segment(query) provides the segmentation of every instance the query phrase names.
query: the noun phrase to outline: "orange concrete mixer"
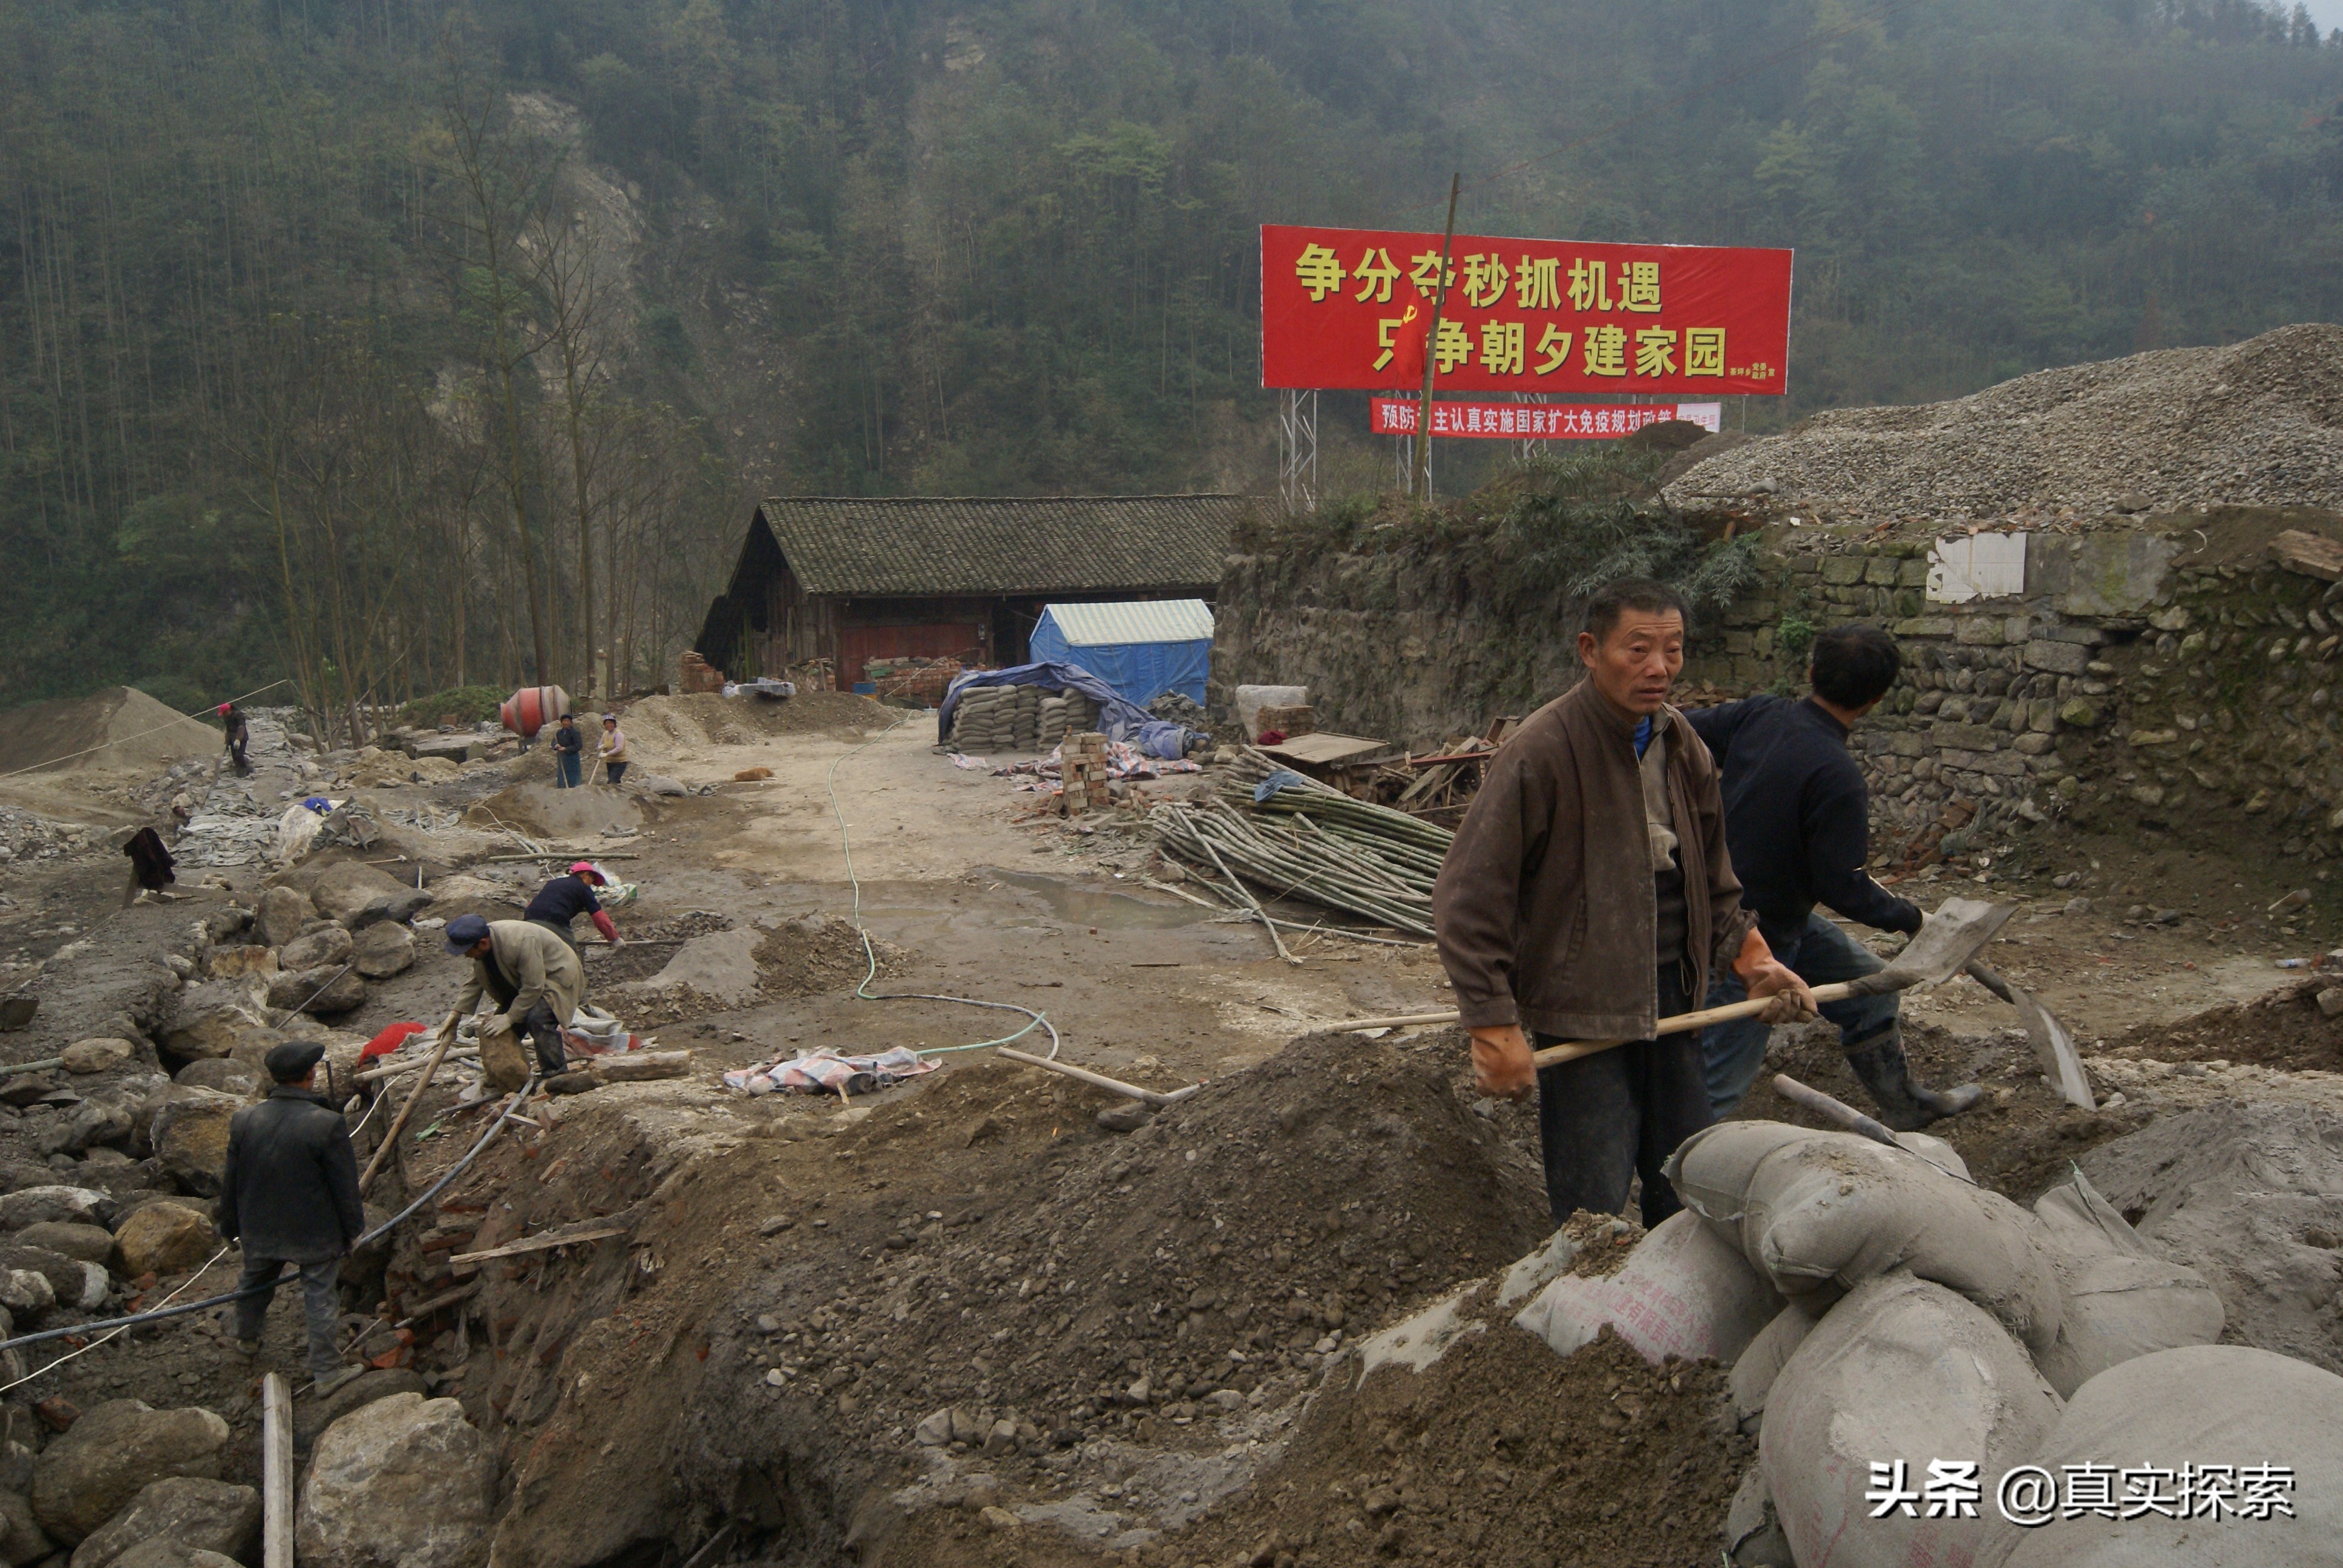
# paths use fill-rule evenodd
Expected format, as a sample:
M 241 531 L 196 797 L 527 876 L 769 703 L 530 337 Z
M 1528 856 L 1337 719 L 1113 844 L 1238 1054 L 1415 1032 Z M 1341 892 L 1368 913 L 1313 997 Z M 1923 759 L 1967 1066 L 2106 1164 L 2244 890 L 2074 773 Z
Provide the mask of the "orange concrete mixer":
M 503 728 L 527 739 L 534 738 L 540 729 L 555 723 L 563 713 L 570 711 L 568 696 L 561 687 L 547 685 L 521 689 L 499 706 L 499 716 Z

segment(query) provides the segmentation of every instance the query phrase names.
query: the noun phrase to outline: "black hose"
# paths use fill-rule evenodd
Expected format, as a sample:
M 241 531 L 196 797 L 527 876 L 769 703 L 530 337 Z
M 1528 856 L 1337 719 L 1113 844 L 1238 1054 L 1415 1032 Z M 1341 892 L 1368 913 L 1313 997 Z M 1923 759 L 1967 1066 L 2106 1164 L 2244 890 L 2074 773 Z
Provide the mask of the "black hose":
M 193 1302 L 112 1319 L 93 1321 L 0 1341 L 0 1352 L 45 1342 L 111 1331 L 133 1325 L 184 1316 L 274 1291 L 283 1281 L 281 1274 L 278 1280 Z M 537 1084 L 534 1073 L 491 1122 L 488 1131 L 467 1155 L 407 1208 L 352 1242 L 352 1252 L 380 1238 L 420 1209 L 462 1173 L 504 1127 L 506 1118 Z

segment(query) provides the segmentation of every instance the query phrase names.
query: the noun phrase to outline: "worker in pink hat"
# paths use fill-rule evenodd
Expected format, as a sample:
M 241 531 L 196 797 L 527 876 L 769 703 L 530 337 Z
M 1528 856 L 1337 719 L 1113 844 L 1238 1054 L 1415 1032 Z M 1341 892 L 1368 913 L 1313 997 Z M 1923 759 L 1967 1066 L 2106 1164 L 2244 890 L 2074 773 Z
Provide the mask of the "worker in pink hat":
M 248 722 L 240 709 L 231 701 L 217 704 L 216 713 L 225 729 L 225 753 L 239 775 L 248 775 L 251 769 L 246 758 L 249 737 Z
M 566 874 L 549 880 L 530 901 L 524 911 L 524 920 L 554 932 L 575 950 L 579 947 L 571 928 L 579 913 L 589 915 L 593 924 L 612 948 L 623 947 L 625 941 L 596 896 L 596 890 L 608 885 L 606 874 L 589 861 L 574 862 Z

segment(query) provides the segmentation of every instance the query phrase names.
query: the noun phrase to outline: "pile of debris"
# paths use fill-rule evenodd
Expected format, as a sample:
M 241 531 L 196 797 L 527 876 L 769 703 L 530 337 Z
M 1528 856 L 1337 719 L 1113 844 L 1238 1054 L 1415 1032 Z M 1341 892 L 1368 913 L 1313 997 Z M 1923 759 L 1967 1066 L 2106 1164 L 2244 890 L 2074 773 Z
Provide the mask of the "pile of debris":
M 2211 504 L 2343 506 L 2343 327 L 2307 324 L 2286 327 L 2230 347 L 2164 350 L 2039 372 L 1941 404 L 1840 410 L 1815 415 L 1782 435 L 1749 442 L 1701 462 L 1663 490 L 1671 505 L 1697 511 L 1755 496 L 1811 519 L 1880 524 L 1910 518 L 2003 519 L 2014 514 L 2144 512 Z

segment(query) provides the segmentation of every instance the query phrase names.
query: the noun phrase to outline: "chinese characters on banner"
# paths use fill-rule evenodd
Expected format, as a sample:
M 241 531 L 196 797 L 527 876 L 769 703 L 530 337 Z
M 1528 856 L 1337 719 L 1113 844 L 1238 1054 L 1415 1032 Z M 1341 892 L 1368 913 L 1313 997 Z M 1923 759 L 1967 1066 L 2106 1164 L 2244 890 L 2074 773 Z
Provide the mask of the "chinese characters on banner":
M 1579 243 L 1459 236 L 1451 246 L 1446 297 L 1433 353 L 1440 389 L 1463 392 L 1785 394 L 1792 255 L 1789 250 Z M 1420 385 L 1431 315 L 1441 280 L 1441 235 L 1267 226 L 1262 228 L 1262 380 L 1265 387 L 1375 390 Z
M 1434 402 L 1433 435 L 1438 437 L 1518 439 L 1608 439 L 1628 436 L 1648 425 L 1672 420 L 1687 420 L 1713 432 L 1721 429 L 1721 403 L 1619 405 L 1552 405 L 1481 402 Z M 1371 400 L 1373 435 L 1412 436 L 1419 424 L 1419 403 L 1413 398 L 1377 397 Z

